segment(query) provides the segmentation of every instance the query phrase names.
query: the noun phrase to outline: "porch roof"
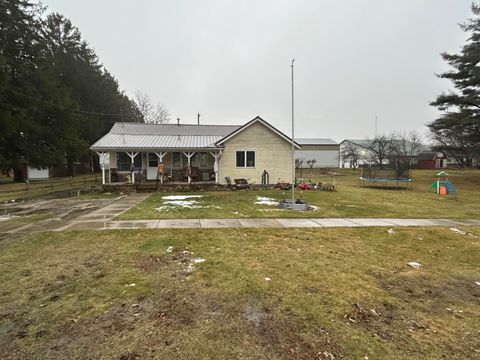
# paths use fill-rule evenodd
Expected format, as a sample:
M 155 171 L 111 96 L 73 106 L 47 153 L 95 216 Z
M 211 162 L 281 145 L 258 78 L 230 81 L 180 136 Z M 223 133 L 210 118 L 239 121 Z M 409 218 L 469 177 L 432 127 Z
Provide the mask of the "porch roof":
M 238 129 L 241 126 L 227 125 L 220 125 L 160 124 L 126 123 L 115 123 L 110 131 L 89 148 L 94 151 L 123 150 L 154 150 L 167 149 L 172 150 L 199 149 L 207 149 L 222 148 L 215 145 L 216 142 Z

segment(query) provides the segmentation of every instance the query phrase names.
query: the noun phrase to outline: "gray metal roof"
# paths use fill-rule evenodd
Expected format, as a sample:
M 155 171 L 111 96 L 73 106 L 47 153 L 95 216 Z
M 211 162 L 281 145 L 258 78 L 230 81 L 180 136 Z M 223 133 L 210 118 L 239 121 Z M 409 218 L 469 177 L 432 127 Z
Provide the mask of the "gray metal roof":
M 303 145 L 337 145 L 339 144 L 335 141 L 329 138 L 295 138 L 295 140 L 298 144 Z
M 212 148 L 216 147 L 215 143 L 239 128 L 241 126 L 231 125 L 222 125 L 164 124 L 124 123 L 115 123 L 111 130 L 97 142 L 91 146 L 91 150 L 98 151 L 120 149 L 127 149 L 131 150 L 142 149 L 179 149 Z
M 370 144 L 371 140 L 365 139 L 346 139 L 342 141 L 342 143 L 346 141 L 363 147 L 367 147 L 371 145 Z

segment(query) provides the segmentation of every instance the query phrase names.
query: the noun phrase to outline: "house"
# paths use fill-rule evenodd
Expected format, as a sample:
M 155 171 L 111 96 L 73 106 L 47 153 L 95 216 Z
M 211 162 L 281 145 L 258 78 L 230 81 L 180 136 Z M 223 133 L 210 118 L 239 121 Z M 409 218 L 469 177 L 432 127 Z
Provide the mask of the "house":
M 111 130 L 89 148 L 99 154 L 103 170 L 110 169 L 109 180 L 113 180 L 111 174 L 127 175 L 131 174 L 135 183 L 135 176 L 145 177 L 146 180 L 157 180 L 159 164 L 167 180 L 183 182 L 207 182 L 212 181 L 223 184 L 227 183 L 228 179 L 244 178 L 250 182 L 260 184 L 262 180 L 262 174 L 266 171 L 271 182 L 283 181 L 292 182 L 293 156 L 291 148 L 291 139 L 263 119 L 258 116 L 243 125 L 204 125 L 182 124 L 171 124 L 115 123 Z M 299 145 L 295 143 L 295 148 L 300 149 Z
M 296 138 L 295 141 L 301 146 L 300 150 L 295 151 L 295 157 L 299 162 L 301 168 L 309 168 L 311 164 L 315 168 L 338 168 L 340 159 L 340 144 L 331 139 L 325 138 Z
M 446 168 L 448 160 L 446 153 L 439 151 L 424 151 L 419 153 L 417 157 L 417 169 L 433 169 Z
M 27 179 L 30 180 L 42 180 L 49 179 L 49 167 L 45 166 L 35 167 L 36 166 L 27 165 L 26 167 Z

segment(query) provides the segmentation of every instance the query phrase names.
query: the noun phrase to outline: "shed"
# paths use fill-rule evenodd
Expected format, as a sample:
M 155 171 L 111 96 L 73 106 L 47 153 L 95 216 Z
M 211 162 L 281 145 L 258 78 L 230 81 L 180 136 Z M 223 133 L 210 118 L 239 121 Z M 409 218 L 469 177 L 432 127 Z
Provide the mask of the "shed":
M 417 169 L 433 169 L 446 168 L 448 159 L 446 153 L 439 151 L 438 152 L 434 151 L 425 151 L 420 153 L 417 157 Z

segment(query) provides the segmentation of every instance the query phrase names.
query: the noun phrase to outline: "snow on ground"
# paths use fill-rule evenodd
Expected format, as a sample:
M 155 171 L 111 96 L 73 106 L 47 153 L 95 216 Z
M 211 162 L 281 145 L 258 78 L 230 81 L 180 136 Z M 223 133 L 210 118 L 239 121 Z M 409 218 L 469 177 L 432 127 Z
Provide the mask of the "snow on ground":
M 165 200 L 159 207 L 155 208 L 156 211 L 163 212 L 178 209 L 197 209 L 214 208 L 218 209 L 222 207 L 215 205 L 203 205 L 196 200 L 191 199 L 194 198 L 200 198 L 205 195 L 171 195 L 169 196 L 163 196 L 162 199 Z
M 8 215 L 0 215 L 0 221 L 5 221 L 10 220 L 14 218 L 15 218 L 19 217 L 15 215 L 6 214 Z
M 256 199 L 255 204 L 263 205 L 274 206 L 278 205 L 279 203 L 278 201 L 272 198 L 257 196 Z
M 171 195 L 169 196 L 163 196 L 162 199 L 167 200 L 184 200 L 192 198 L 200 198 L 204 196 L 205 195 Z

